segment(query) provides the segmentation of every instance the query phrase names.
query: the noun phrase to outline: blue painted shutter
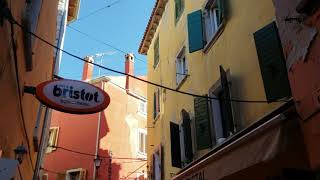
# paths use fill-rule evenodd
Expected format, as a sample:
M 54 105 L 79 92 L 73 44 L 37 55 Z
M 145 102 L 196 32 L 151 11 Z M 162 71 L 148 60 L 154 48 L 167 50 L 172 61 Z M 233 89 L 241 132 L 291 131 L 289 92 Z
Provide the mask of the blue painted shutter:
M 199 10 L 192 13 L 188 14 L 188 30 L 189 48 L 189 53 L 191 53 L 201 49 L 204 47 L 203 33 L 202 14 L 201 10 Z
M 283 54 L 281 42 L 279 37 L 277 28 L 275 22 L 272 23 L 264 27 L 258 31 L 254 33 L 254 37 L 258 56 L 259 60 L 260 68 L 265 90 L 267 101 L 271 102 L 283 98 L 291 96 L 291 92 L 286 69 L 285 59 Z
M 181 168 L 181 153 L 179 129 L 179 125 L 176 124 L 172 122 L 170 122 L 170 129 L 171 147 L 171 156 L 172 166 L 175 167 Z
M 194 102 L 195 119 L 196 133 L 197 149 L 200 150 L 206 149 L 212 147 L 211 133 L 210 128 L 210 121 L 209 114 L 208 99 L 206 98 L 196 98 L 195 97 Z

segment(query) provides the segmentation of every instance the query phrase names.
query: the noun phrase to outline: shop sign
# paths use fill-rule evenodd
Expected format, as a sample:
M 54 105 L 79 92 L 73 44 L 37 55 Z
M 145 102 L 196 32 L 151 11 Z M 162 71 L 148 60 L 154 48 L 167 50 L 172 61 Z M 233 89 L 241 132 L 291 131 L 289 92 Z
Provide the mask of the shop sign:
M 186 180 L 207 180 L 205 177 L 205 175 L 204 170 L 203 170 L 196 172 L 186 178 Z
M 56 110 L 68 113 L 77 114 L 89 114 L 99 112 L 106 108 L 110 103 L 110 98 L 108 94 L 99 88 L 91 84 L 80 81 L 63 79 L 61 80 L 53 80 L 44 82 L 40 84 L 36 87 L 36 98 L 44 104 L 49 107 Z

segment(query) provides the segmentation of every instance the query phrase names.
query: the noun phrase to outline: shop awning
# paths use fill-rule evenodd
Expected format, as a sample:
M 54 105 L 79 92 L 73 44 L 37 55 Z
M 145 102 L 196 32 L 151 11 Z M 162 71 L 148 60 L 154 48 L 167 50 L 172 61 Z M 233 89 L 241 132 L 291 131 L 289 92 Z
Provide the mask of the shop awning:
M 278 114 L 264 123 L 233 141 L 227 145 L 211 154 L 207 157 L 183 170 L 172 179 L 175 180 L 205 180 L 203 179 L 217 180 L 257 164 L 267 162 L 273 159 L 278 155 L 287 151 L 293 152 L 294 151 L 303 151 L 303 142 L 298 120 L 293 117 L 287 118 L 282 114 Z

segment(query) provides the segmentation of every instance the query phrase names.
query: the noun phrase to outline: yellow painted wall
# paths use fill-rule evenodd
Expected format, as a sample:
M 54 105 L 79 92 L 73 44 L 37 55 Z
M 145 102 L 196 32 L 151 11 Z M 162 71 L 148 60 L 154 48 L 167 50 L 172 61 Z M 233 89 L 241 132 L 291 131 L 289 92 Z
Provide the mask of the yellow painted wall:
M 188 71 L 190 75 L 182 85 L 180 90 L 201 95 L 207 94 L 210 88 L 220 77 L 219 65 L 223 65 L 224 69 L 229 70 L 231 79 L 231 97 L 236 99 L 255 100 L 266 100 L 257 54 L 253 37 L 253 33 L 273 21 L 275 12 L 273 5 L 271 0 L 243 0 L 239 1 L 233 0 L 228 0 L 230 7 L 230 15 L 223 32 L 219 38 L 206 54 L 202 50 L 189 54 L 188 51 L 188 37 L 187 14 L 200 9 L 205 5 L 206 0 L 185 0 L 185 9 L 178 23 L 175 25 L 174 8 L 174 0 L 170 0 L 167 4 L 163 15 L 147 54 L 148 64 L 148 80 L 157 83 L 176 89 L 176 69 L 175 60 L 178 53 L 183 46 L 186 46 L 186 56 L 188 64 Z M 179 169 L 171 166 L 170 121 L 178 123 L 181 121 L 180 113 L 183 108 L 190 113 L 191 117 L 194 116 L 193 97 L 176 93 L 166 90 L 162 90 L 161 109 L 161 115 L 155 122 L 153 118 L 153 97 L 156 87 L 148 85 L 148 127 L 154 126 L 155 128 L 148 130 L 148 158 L 150 158 L 156 147 L 162 142 L 164 149 L 164 179 L 170 179 Z M 279 106 L 279 103 L 266 104 L 252 103 L 232 103 L 235 121 L 243 128 L 248 126 L 273 109 Z M 153 59 L 154 55 L 153 44 L 159 33 L 160 55 L 160 61 L 157 67 L 153 69 Z M 196 152 L 196 158 L 209 151 Z

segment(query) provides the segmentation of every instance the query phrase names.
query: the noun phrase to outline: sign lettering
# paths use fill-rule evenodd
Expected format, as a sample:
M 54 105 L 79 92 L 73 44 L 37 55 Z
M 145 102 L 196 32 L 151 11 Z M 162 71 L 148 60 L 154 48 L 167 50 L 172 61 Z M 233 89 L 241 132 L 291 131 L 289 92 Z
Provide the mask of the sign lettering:
M 99 88 L 91 84 L 80 81 L 70 80 L 62 79 L 64 80 L 55 80 L 49 81 L 39 84 L 36 88 L 36 98 L 44 104 L 53 109 L 64 112 L 68 113 L 77 114 L 89 114 L 98 112 L 104 110 L 108 106 L 110 102 L 110 98 L 108 94 Z
M 193 174 L 186 178 L 186 180 L 206 180 L 204 170 L 197 172 Z

